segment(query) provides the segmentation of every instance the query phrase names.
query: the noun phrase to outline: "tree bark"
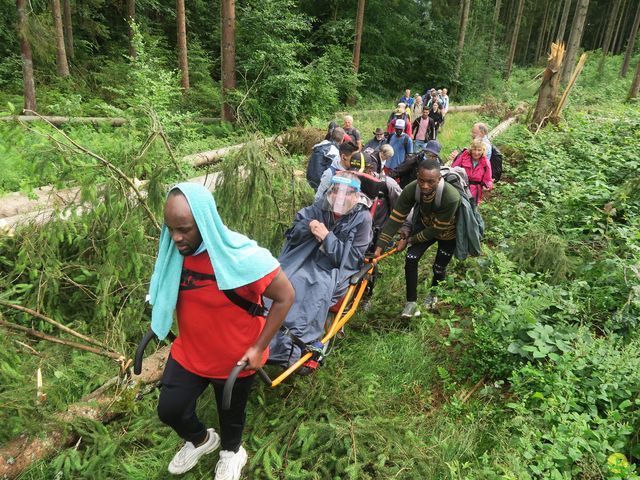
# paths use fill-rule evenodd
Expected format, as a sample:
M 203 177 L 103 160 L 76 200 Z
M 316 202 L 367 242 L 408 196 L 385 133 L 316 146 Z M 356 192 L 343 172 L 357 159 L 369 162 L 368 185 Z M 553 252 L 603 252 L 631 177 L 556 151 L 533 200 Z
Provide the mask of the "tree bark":
M 59 413 L 54 416 L 54 422 L 36 436 L 32 438 L 23 435 L 4 445 L 0 449 L 0 477 L 9 479 L 16 478 L 35 461 L 46 459 L 57 452 L 62 448 L 72 445 L 78 438 L 78 434 L 74 432 L 67 432 L 63 426 L 78 418 L 96 421 L 108 422 L 127 412 L 117 411 L 118 400 L 131 389 L 138 389 L 144 385 L 158 382 L 161 378 L 164 366 L 169 353 L 169 347 L 163 347 L 143 361 L 143 369 L 140 376 L 134 376 L 128 383 L 127 388 L 116 389 L 115 393 L 110 389 L 119 382 L 118 377 L 113 378 L 92 393 L 84 397 L 79 401 L 69 406 L 67 411 Z
M 509 54 L 507 59 L 506 66 L 504 74 L 504 78 L 508 80 L 513 66 L 514 57 L 517 44 L 518 36 L 519 31 L 524 9 L 524 0 L 519 0 L 519 3 L 512 36 L 511 39 L 511 44 Z
M 28 22 L 25 9 L 26 7 L 26 0 L 16 0 L 19 21 L 18 26 L 18 35 L 20 44 L 22 61 L 23 81 L 23 92 L 24 99 L 23 110 L 29 110 L 36 111 L 37 106 L 35 90 L 35 86 L 33 70 L 33 64 L 31 48 L 27 36 L 28 26 Z
M 628 97 L 628 100 L 637 99 L 640 88 L 640 61 L 639 59 L 636 69 L 635 76 L 630 89 Z
M 625 27 L 623 20 L 627 4 L 626 0 L 622 0 L 622 2 L 619 10 L 618 19 L 614 31 L 614 35 L 610 45 L 609 52 L 613 55 L 617 55 L 616 48 L 618 44 L 618 39 L 623 37 L 623 32 L 620 31 Z
M 566 27 L 572 1 L 573 0 L 564 0 L 564 4 L 561 18 L 560 23 L 556 37 L 556 43 L 564 43 L 564 39 Z
M 221 33 L 222 37 L 221 41 L 222 91 L 222 118 L 226 121 L 234 122 L 236 118 L 234 110 L 227 100 L 228 91 L 236 88 L 235 59 L 235 0 L 222 0 L 221 5 L 221 18 L 222 24 Z
M 70 0 L 63 0 L 63 13 L 64 33 L 66 53 L 68 58 L 73 59 L 75 55 L 74 51 L 73 40 L 73 29 L 72 24 L 71 5 Z
M 606 25 L 606 29 L 605 34 L 603 45 L 602 54 L 599 64 L 598 70 L 600 74 L 603 72 L 606 58 L 609 52 L 611 42 L 613 35 L 619 7 L 620 5 L 620 0 L 614 0 L 610 15 Z
M 190 89 L 189 79 L 189 74 L 187 50 L 186 23 L 185 12 L 185 0 L 176 0 L 177 34 L 177 39 L 179 63 L 181 74 L 181 86 L 185 94 Z
M 471 0 L 461 0 L 463 2 L 462 14 L 460 19 L 460 23 L 458 43 L 456 61 L 454 73 L 454 89 L 456 92 L 459 82 L 460 72 L 462 60 L 464 46 L 470 8 L 471 4 Z
M 547 30 L 544 37 L 543 41 L 544 49 L 541 55 L 544 55 L 546 52 L 546 45 L 549 45 L 551 49 L 551 44 L 553 41 L 553 35 L 554 35 L 560 14 L 561 7 L 561 3 L 558 3 L 554 9 L 554 11 L 550 19 Z
M 547 25 L 549 8 L 549 0 L 545 0 L 545 7 L 543 19 L 539 32 L 537 41 L 536 50 L 534 57 L 534 62 L 537 62 L 541 55 L 541 52 L 544 52 L 543 47 L 544 37 L 545 39 Z
M 637 34 L 640 24 L 640 2 L 637 8 L 633 25 L 630 34 L 628 38 L 624 60 L 621 69 L 620 74 L 621 78 L 626 76 L 636 41 Z
M 135 20 L 136 16 L 135 5 L 135 0 L 126 0 L 127 11 L 127 15 L 126 20 L 129 26 L 128 32 L 129 40 L 129 56 L 133 59 L 137 58 L 137 54 L 133 40 L 134 33 L 133 29 L 132 24 Z
M 65 77 L 70 75 L 66 52 L 62 18 L 60 0 L 51 0 L 52 12 L 54 22 L 56 45 L 56 62 L 58 75 Z
M 548 58 L 547 66 L 544 72 L 536 106 L 533 114 L 531 127 L 536 131 L 546 122 L 556 105 L 559 88 L 560 72 L 564 56 L 564 45 L 553 43 L 551 47 L 551 53 Z
M 575 63 L 575 58 L 578 52 L 586 18 L 589 4 L 589 0 L 578 0 L 567 47 L 565 54 L 565 58 L 562 69 L 561 80 L 562 83 L 566 83 L 570 79 Z
M 500 12 L 501 6 L 501 0 L 496 0 L 495 8 L 494 12 L 492 28 L 492 34 L 489 46 L 488 53 L 488 58 L 489 64 L 492 60 L 494 47 L 495 47 L 495 42 Z
M 353 54 L 353 64 L 354 72 L 357 74 L 359 70 L 360 62 L 360 58 L 361 42 L 363 30 L 365 3 L 366 0 L 358 0 L 355 33 L 355 40 Z

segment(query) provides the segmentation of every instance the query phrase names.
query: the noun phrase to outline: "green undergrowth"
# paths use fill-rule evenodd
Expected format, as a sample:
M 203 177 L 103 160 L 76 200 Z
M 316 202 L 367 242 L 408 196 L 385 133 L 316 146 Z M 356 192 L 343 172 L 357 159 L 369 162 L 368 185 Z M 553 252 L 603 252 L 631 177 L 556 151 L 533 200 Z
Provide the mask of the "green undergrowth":
M 534 136 L 518 125 L 496 140 L 506 157 L 504 178 L 480 207 L 488 227 L 483 256 L 451 264 L 447 279 L 438 289 L 439 307 L 407 321 L 398 317 L 404 302 L 403 255 L 392 256 L 380 265 L 381 275 L 367 306 L 360 309 L 324 366 L 314 376 L 292 380 L 272 390 L 258 384 L 249 405 L 245 445 L 250 455 L 245 477 L 288 479 L 634 479 L 639 452 L 637 432 L 640 421 L 637 319 L 640 313 L 640 213 L 638 147 L 639 111 L 616 101 L 609 107 L 611 118 L 594 118 L 591 109 L 578 109 L 574 101 L 560 126 L 549 126 Z M 41 307 L 45 312 L 96 335 L 110 327 L 109 344 L 130 351 L 149 321 L 142 304 L 157 239 L 144 214 L 130 206 L 124 210 L 141 232 L 122 220 L 118 236 L 93 217 L 90 231 L 51 242 L 39 237 L 27 246 L 17 278 L 10 256 L 27 236 L 18 235 L 3 245 L 1 282 L 25 285 L 4 295 L 6 299 Z M 156 418 L 157 390 L 140 400 L 127 403 L 128 414 L 105 426 L 81 420 L 72 426 L 83 437 L 75 447 L 62 450 L 52 459 L 35 464 L 22 478 L 166 478 L 166 466 L 180 445 L 180 439 Z M 302 179 L 291 175 L 304 165 L 304 155 L 283 158 L 278 150 L 252 147 L 219 167 L 239 174 L 221 187 L 220 211 L 226 221 L 277 252 L 279 238 L 245 212 L 251 209 L 279 229 L 286 228 L 291 213 L 310 195 Z M 34 388 L 24 389 L 41 359 L 17 343 L 25 338 L 11 334 L 0 359 L 14 370 L 0 388 L 0 402 L 12 405 L 3 421 L 14 432 L 31 430 L 43 416 L 35 406 Z M 112 376 L 115 366 L 88 365 L 81 375 L 73 376 L 73 357 L 61 368 L 54 356 L 58 348 L 32 344 L 45 358 L 45 385 L 53 399 L 78 396 L 90 390 L 84 371 L 96 369 L 96 380 Z M 444 152 L 468 141 L 471 124 L 480 117 L 470 114 L 451 114 L 442 136 Z M 354 118 L 366 141 L 376 126 L 382 126 L 387 114 L 355 113 Z M 211 392 L 204 394 L 197 411 L 209 426 L 218 424 Z M 420 263 L 419 299 L 426 295 L 434 252 L 430 250 Z M 184 479 L 210 478 L 218 456 L 205 457 Z M 94 297 L 52 273 L 72 271 L 72 279 L 102 298 L 101 307 L 92 311 Z M 6 319 L 28 325 L 30 318 L 2 310 Z M 119 283 L 108 290 L 99 279 L 116 275 Z M 271 197 L 250 193 L 270 185 L 276 190 Z M 162 197 L 159 184 L 152 210 L 159 214 Z M 116 250 L 122 257 L 106 271 L 93 263 L 114 262 Z M 68 376 L 68 385 L 54 382 L 56 370 Z M 101 213 L 107 225 L 124 216 Z M 44 262 L 44 255 L 59 255 L 63 260 Z M 593 81 L 587 76 L 582 87 L 589 93 Z M 258 178 L 245 181 L 243 167 Z M 113 257 L 99 253 L 110 244 Z M 278 209 L 286 213 L 284 219 L 272 217 Z M 38 242 L 43 242 L 42 254 L 33 253 Z M 135 261 L 137 270 L 126 270 L 125 264 Z M 499 120 L 487 118 L 492 128 Z

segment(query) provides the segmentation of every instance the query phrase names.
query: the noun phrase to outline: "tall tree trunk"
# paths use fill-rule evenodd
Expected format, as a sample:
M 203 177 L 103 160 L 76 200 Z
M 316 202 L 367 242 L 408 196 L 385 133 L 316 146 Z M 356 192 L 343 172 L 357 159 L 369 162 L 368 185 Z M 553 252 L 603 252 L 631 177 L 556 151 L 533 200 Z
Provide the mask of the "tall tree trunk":
M 575 63 L 575 58 L 578 52 L 586 18 L 589 4 L 589 0 L 578 0 L 566 51 L 562 69 L 561 82 L 564 83 L 568 82 L 571 76 Z
M 549 48 L 551 48 L 551 44 L 553 41 L 553 36 L 556 30 L 558 21 L 560 15 L 561 5 L 559 1 L 556 6 L 552 15 L 551 15 L 549 24 L 544 37 L 543 42 L 544 47 L 543 54 L 546 53 L 546 45 L 549 45 Z
M 514 7 L 519 0 L 510 0 L 509 3 L 504 21 L 507 26 L 505 33 L 504 40 L 511 38 L 513 30 L 514 22 L 512 21 L 514 14 Z
M 28 22 L 25 9 L 27 0 L 16 0 L 19 21 L 18 26 L 18 36 L 20 44 L 22 61 L 24 100 L 24 110 L 36 111 L 37 106 L 36 101 L 35 86 L 33 70 L 33 63 L 31 50 L 27 35 L 28 27 Z
M 490 64 L 493 57 L 493 52 L 495 44 L 496 35 L 501 6 L 501 0 L 496 0 L 495 8 L 494 12 L 492 28 L 492 34 L 489 46 L 488 53 L 488 60 Z
M 623 37 L 621 29 L 624 29 L 624 25 L 623 18 L 626 12 L 625 12 L 627 4 L 626 0 L 622 0 L 622 2 L 619 10 L 618 19 L 614 31 L 614 35 L 610 45 L 609 52 L 613 55 L 617 55 L 616 48 L 618 43 L 618 39 Z
M 187 50 L 186 22 L 185 13 L 185 0 L 176 0 L 177 35 L 177 39 L 179 63 L 181 74 L 181 86 L 185 94 L 190 89 L 189 79 L 189 74 Z
M 504 74 L 504 79 L 509 79 L 513 64 L 515 51 L 517 45 L 518 35 L 523 14 L 525 0 L 519 0 L 519 2 L 516 19 L 515 20 L 513 32 L 511 39 L 511 44 L 509 53 Z
M 522 65 L 527 64 L 529 45 L 530 45 L 530 41 L 533 25 L 533 21 L 529 21 L 529 23 L 527 31 L 526 39 L 523 50 L 520 57 L 521 61 Z M 537 58 L 537 56 L 534 60 L 534 62 Z
M 134 31 L 132 25 L 136 18 L 135 0 L 126 0 L 127 11 L 127 15 L 126 19 L 129 26 L 128 32 L 129 40 L 129 56 L 133 59 L 137 58 L 137 54 L 133 40 Z
M 63 13 L 64 33 L 66 53 L 68 58 L 73 59 L 75 55 L 74 51 L 73 40 L 73 31 L 72 24 L 71 5 L 70 0 L 63 0 Z
M 615 53 L 616 55 L 622 53 L 626 34 L 632 27 L 634 18 L 633 6 L 634 2 L 632 1 L 626 2 L 624 13 L 621 14 L 622 20 L 621 28 L 619 32 Z
M 556 37 L 556 43 L 563 43 L 565 34 L 566 26 L 571 6 L 572 0 L 564 0 L 564 4 L 561 18 L 560 23 Z
M 355 40 L 353 54 L 353 64 L 354 72 L 357 74 L 359 70 L 360 63 L 360 59 L 361 41 L 362 37 L 364 20 L 365 2 L 367 0 L 358 0 L 357 13 L 356 19 L 355 34 Z
M 541 55 L 541 52 L 543 52 L 543 44 L 546 32 L 549 8 L 549 0 L 545 0 L 545 6 L 543 18 L 540 28 L 538 36 L 534 58 L 534 62 L 537 62 Z
M 637 65 L 634 79 L 632 83 L 628 97 L 628 100 L 637 99 L 640 88 L 640 60 L 639 60 Z
M 611 42 L 613 35 L 619 7 L 620 5 L 620 0 L 614 0 L 613 4 L 606 27 L 606 31 L 603 46 L 602 56 L 600 60 L 598 70 L 600 74 L 603 72 L 606 58 L 609 52 Z
M 620 75 L 621 77 L 625 77 L 627 73 L 630 61 L 633 54 L 634 47 L 636 42 L 636 38 L 640 24 L 640 2 L 637 8 L 633 25 L 630 34 L 628 38 L 624 60 L 621 68 Z
M 471 4 L 471 0 L 462 0 L 464 3 L 460 20 L 459 36 L 458 41 L 456 61 L 454 73 L 454 89 L 456 93 L 459 82 L 460 72 L 462 60 L 464 46 L 470 8 Z
M 222 37 L 221 41 L 222 89 L 222 116 L 223 120 L 232 122 L 236 120 L 235 113 L 232 107 L 227 101 L 227 97 L 228 91 L 236 88 L 235 61 L 235 0 L 222 0 L 221 5 Z
M 65 77 L 70 75 L 66 53 L 62 18 L 60 0 L 51 0 L 52 13 L 54 22 L 56 45 L 56 62 L 58 75 Z

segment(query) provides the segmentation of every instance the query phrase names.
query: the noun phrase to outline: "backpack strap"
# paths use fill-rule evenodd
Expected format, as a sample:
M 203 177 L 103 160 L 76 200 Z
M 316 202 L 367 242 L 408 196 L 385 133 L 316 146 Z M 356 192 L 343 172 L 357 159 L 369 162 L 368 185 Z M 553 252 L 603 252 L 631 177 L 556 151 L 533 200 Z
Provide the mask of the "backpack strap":
M 363 173 L 365 169 L 365 157 L 363 153 L 362 152 L 358 152 L 360 156 L 360 168 L 359 166 L 358 172 Z
M 235 292 L 235 290 L 221 290 L 228 299 L 237 306 L 248 312 L 251 316 L 265 316 L 269 311 L 263 306 L 250 301 L 244 298 Z
M 227 298 L 230 301 L 248 313 L 252 316 L 264 316 L 269 312 L 263 305 L 252 302 L 239 295 L 235 290 L 231 289 L 232 290 L 220 290 Z M 215 274 L 206 274 L 187 269 L 183 269 L 181 276 L 188 276 L 197 280 L 207 280 L 217 282 Z
M 445 181 L 442 177 L 441 178 L 438 184 L 436 192 L 435 203 L 436 208 L 440 207 L 444 189 L 444 185 Z

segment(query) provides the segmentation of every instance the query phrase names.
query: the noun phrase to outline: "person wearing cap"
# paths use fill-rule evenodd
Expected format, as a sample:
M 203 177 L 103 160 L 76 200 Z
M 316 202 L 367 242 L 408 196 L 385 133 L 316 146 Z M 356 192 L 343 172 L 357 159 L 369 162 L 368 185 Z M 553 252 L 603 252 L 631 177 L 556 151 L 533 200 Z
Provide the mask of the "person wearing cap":
M 413 141 L 407 133 L 404 133 L 405 129 L 405 120 L 399 119 L 395 121 L 394 128 L 394 134 L 389 137 L 388 144 L 392 146 L 394 151 L 393 157 L 390 158 L 386 163 L 384 170 L 387 175 L 391 175 L 394 169 L 404 162 L 407 154 L 413 153 Z
M 164 210 L 164 223 L 160 237 L 158 253 L 150 285 L 149 300 L 152 307 L 151 329 L 162 340 L 170 333 L 175 310 L 179 333 L 172 345 L 163 375 L 157 410 L 160 420 L 172 428 L 185 443 L 169 463 L 168 469 L 171 474 L 182 474 L 194 467 L 202 456 L 221 448 L 215 471 L 215 480 L 239 480 L 248 455 L 242 444 L 246 406 L 255 372 L 267 360 L 269 343 L 282 323 L 294 300 L 294 290 L 279 264 L 269 251 L 260 247 L 252 240 L 227 228 L 219 217 L 214 198 L 206 187 L 193 183 L 180 183 L 169 191 Z M 205 426 L 196 413 L 197 400 L 210 384 L 214 388 L 220 431 Z M 221 409 L 225 381 L 233 367 L 246 363 L 233 388 L 231 409 Z M 263 295 L 271 300 L 271 307 L 266 317 L 262 301 Z
M 421 111 L 421 116 L 414 121 L 412 126 L 412 130 L 414 133 L 414 150 L 418 153 L 424 148 L 429 140 L 433 137 L 434 123 L 429 114 L 429 110 L 425 108 Z
M 353 117 L 350 115 L 345 115 L 343 118 L 343 128 L 346 134 L 350 137 L 350 141 L 354 143 L 358 146 L 358 150 L 362 148 L 361 137 L 359 130 L 353 126 Z
M 442 179 L 440 163 L 434 159 L 426 159 L 419 164 L 417 179 L 404 188 L 376 243 L 374 258 L 379 257 L 392 243 L 394 235 L 400 230 L 400 239 L 396 245 L 399 252 L 408 246 L 405 263 L 406 303 L 401 315 L 407 319 L 421 314 L 417 303 L 418 263 L 431 244 L 437 244 L 437 250 L 432 268 L 433 276 L 431 284 L 432 288 L 445 279 L 446 269 L 453 255 L 456 244 L 456 228 L 457 214 L 461 199 L 460 195 L 456 188 Z M 428 308 L 433 308 L 438 301 L 431 290 L 427 295 L 424 302 Z M 413 209 L 413 217 L 407 227 L 402 226 Z
M 411 136 L 412 131 L 411 126 L 410 116 L 407 110 L 406 104 L 402 103 L 399 103 L 395 111 L 391 115 L 388 122 L 387 127 L 387 133 L 391 134 L 394 132 L 396 123 L 399 119 L 404 121 L 404 131 L 407 135 Z
M 373 133 L 374 137 L 364 146 L 364 149 L 372 148 L 375 151 L 379 151 L 381 146 L 386 143 L 385 133 L 383 129 L 378 126 Z
M 442 107 L 442 101 L 438 96 L 438 94 L 435 88 L 432 88 L 430 92 L 430 97 L 426 105 L 430 109 L 432 108 L 433 103 L 438 103 L 439 108 L 441 109 Z
M 270 361 L 285 367 L 295 362 L 302 354 L 302 343 L 321 352 L 323 346 L 316 343 L 323 336 L 325 323 L 330 307 L 339 301 L 347 290 L 351 276 L 358 272 L 364 261 L 364 256 L 372 235 L 372 222 L 370 213 L 366 207 L 360 203 L 360 182 L 354 174 L 342 171 L 332 177 L 330 187 L 324 196 L 309 206 L 298 211 L 292 225 L 285 234 L 286 241 L 278 260 L 283 270 L 295 286 L 295 300 L 284 322 L 290 334 L 277 333 L 270 345 Z M 299 370 L 300 375 L 310 373 L 317 367 L 319 359 L 313 358 Z
M 398 179 L 398 183 L 402 189 L 417 178 L 417 167 L 423 160 L 428 159 L 437 160 L 441 166 L 444 165 L 444 161 L 440 158 L 439 154 L 441 150 L 441 146 L 439 142 L 435 140 L 429 140 L 426 144 L 423 151 L 420 152 L 416 155 L 408 156 L 406 161 L 393 170 L 392 176 Z
M 314 197 L 314 201 L 317 201 L 324 197 L 325 193 L 330 187 L 332 178 L 336 175 L 336 172 L 350 170 L 351 168 L 351 163 L 354 153 L 358 152 L 358 148 L 356 144 L 352 142 L 343 142 L 339 147 L 339 158 L 336 160 L 334 159 L 330 166 L 324 171 L 321 177 L 319 186 Z

